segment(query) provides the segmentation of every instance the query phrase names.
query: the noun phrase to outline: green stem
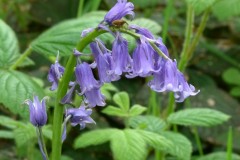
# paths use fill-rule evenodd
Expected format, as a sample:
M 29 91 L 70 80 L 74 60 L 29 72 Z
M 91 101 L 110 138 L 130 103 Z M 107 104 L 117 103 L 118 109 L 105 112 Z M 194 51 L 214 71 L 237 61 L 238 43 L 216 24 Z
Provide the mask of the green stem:
M 175 108 L 175 101 L 174 94 L 173 93 L 169 93 L 169 97 L 167 109 L 167 113 L 165 117 L 166 119 L 172 112 L 173 114 L 173 112 Z
M 173 7 L 173 2 L 175 1 L 171 0 L 168 0 L 167 3 L 167 7 L 164 13 L 164 17 L 163 30 L 162 34 L 163 42 L 164 43 L 166 43 L 167 34 L 168 30 L 168 27 L 170 15 L 172 11 Z
M 17 60 L 10 68 L 10 69 L 14 70 L 22 63 L 25 58 L 31 54 L 32 50 L 31 46 L 30 46 L 24 51 L 23 55 L 22 53 L 21 55 Z
M 48 155 L 45 144 L 43 136 L 42 129 L 41 127 L 36 127 L 37 131 L 37 134 L 39 139 L 39 143 L 40 143 L 42 144 L 39 144 L 39 148 L 40 146 L 43 151 L 46 157 L 46 160 L 49 160 Z
M 189 59 L 189 57 L 187 53 L 187 51 L 189 47 L 191 40 L 193 27 L 194 19 L 194 11 L 192 5 L 188 4 L 187 15 L 187 24 L 185 32 L 185 38 L 183 46 L 183 49 L 181 53 L 181 58 L 179 64 L 179 70 L 182 71 L 185 67 Z
M 230 160 L 232 160 L 232 144 L 233 142 L 232 135 L 233 137 L 232 133 L 233 135 L 232 131 L 232 127 L 230 125 L 228 133 L 227 149 L 227 158 L 225 159 Z
M 199 136 L 198 131 L 196 127 L 192 127 L 193 132 L 195 139 L 195 140 L 197 144 L 198 149 L 200 156 L 203 156 L 204 154 L 202 147 L 201 141 Z
M 59 160 L 61 156 L 62 142 L 61 143 L 62 129 L 62 125 L 64 108 L 62 104 L 60 104 L 61 99 L 63 98 L 67 91 L 68 87 L 68 85 L 72 77 L 76 63 L 76 60 L 73 54 L 69 59 L 67 63 L 65 71 L 61 80 L 58 87 L 57 96 L 55 104 L 54 114 L 53 121 L 53 130 L 52 149 L 52 160 Z M 102 31 L 94 30 L 94 31 L 88 34 L 87 36 L 80 40 L 78 44 L 77 43 L 77 48 L 80 52 L 95 38 L 101 34 L 105 33 L 107 31 Z
M 83 13 L 84 0 L 79 0 L 79 4 L 78 8 L 77 17 L 81 17 Z

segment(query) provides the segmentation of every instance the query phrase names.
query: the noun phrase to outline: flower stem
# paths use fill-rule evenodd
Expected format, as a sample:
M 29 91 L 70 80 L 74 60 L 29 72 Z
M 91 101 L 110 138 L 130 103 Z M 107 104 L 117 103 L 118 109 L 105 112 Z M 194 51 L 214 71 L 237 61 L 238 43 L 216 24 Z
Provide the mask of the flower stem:
M 186 67 L 188 62 L 191 58 L 194 51 L 204 30 L 209 16 L 209 14 L 211 10 L 210 6 L 204 13 L 199 26 L 197 29 L 196 35 L 195 36 L 190 46 L 186 47 L 190 49 L 188 49 L 187 48 L 185 52 L 182 52 L 182 56 L 179 64 L 179 69 L 180 71 L 184 71 Z
M 163 43 L 166 43 L 167 35 L 169 21 L 170 15 L 172 11 L 173 7 L 173 4 L 174 0 L 168 0 L 167 2 L 167 6 L 165 11 L 164 14 L 163 30 L 162 33 Z
M 48 155 L 45 144 L 43 136 L 42 129 L 41 127 L 36 127 L 36 130 L 38 138 L 39 147 L 42 153 L 43 159 L 45 160 L 49 160 Z
M 10 68 L 11 70 L 15 70 L 23 61 L 25 58 L 31 54 L 32 50 L 31 46 L 30 46 L 24 51 L 23 55 L 22 53 L 21 55 L 17 60 Z
M 74 55 L 71 55 L 67 63 L 65 71 L 61 80 L 58 87 L 57 96 L 55 104 L 54 114 L 53 121 L 53 130 L 52 149 L 52 160 L 59 160 L 61 156 L 62 142 L 61 143 L 62 129 L 62 124 L 63 118 L 64 108 L 62 104 L 60 104 L 61 99 L 63 98 L 67 91 L 68 87 L 68 85 L 72 77 L 74 70 L 74 68 L 76 64 L 76 60 Z M 85 37 L 81 39 L 78 43 L 76 48 L 81 52 L 92 40 L 101 34 L 105 33 L 107 31 L 101 31 L 103 30 L 97 31 L 99 30 L 94 30 L 94 31 L 90 33 Z
M 188 53 L 187 51 L 189 47 L 191 41 L 193 25 L 194 21 L 194 12 L 193 8 L 191 4 L 188 4 L 187 13 L 187 24 L 185 32 L 185 38 L 183 46 L 183 49 L 181 53 L 181 58 L 179 63 L 179 67 L 178 65 L 180 71 L 184 71 L 183 70 L 185 67 L 189 59 L 189 55 L 186 53 Z
M 84 0 L 79 0 L 79 4 L 78 8 L 77 17 L 81 17 L 83 13 Z
M 202 147 L 201 141 L 199 136 L 198 131 L 196 127 L 192 127 L 193 133 L 195 138 L 196 144 L 197 142 L 197 146 L 200 156 L 203 156 L 204 154 Z

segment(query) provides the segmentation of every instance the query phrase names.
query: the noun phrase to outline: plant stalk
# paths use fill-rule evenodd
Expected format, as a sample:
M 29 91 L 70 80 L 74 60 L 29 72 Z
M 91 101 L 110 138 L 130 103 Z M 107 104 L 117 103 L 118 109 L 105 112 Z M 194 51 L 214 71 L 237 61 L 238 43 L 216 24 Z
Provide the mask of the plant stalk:
M 61 100 L 65 95 L 67 91 L 68 87 L 68 85 L 72 77 L 76 63 L 76 59 L 75 59 L 74 55 L 71 55 L 68 61 L 66 66 L 65 71 L 61 80 L 58 87 L 57 96 L 55 104 L 54 114 L 53 121 L 53 130 L 52 149 L 52 160 L 59 160 L 61 156 L 62 144 L 61 140 L 62 134 L 62 125 L 64 109 L 63 104 L 60 103 Z M 107 31 L 102 31 L 94 30 L 94 31 L 90 33 L 85 37 L 79 41 L 76 48 L 81 52 L 92 40 L 101 34 L 105 33 Z
M 42 129 L 41 127 L 36 127 L 36 130 L 38 138 L 39 147 L 43 155 L 43 159 L 45 160 L 49 160 L 48 155 L 45 144 L 43 136 Z
M 79 4 L 78 8 L 77 17 L 81 17 L 83 14 L 83 12 L 84 0 L 79 0 Z
M 23 55 L 22 53 L 21 55 L 17 60 L 10 68 L 11 70 L 15 70 L 23 61 L 23 60 L 31 54 L 32 50 L 31 46 L 30 46 L 24 51 Z
M 168 28 L 169 21 L 170 15 L 172 11 L 173 7 L 173 2 L 175 1 L 171 0 L 168 0 L 167 3 L 167 7 L 164 13 L 164 18 L 163 29 L 162 33 L 163 43 L 166 43 Z

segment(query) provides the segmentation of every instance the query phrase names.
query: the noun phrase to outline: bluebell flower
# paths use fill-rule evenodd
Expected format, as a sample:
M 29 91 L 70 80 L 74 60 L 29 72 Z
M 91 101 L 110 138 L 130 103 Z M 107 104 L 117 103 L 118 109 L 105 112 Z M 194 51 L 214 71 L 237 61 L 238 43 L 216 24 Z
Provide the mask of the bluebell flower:
M 96 40 L 96 41 L 91 43 L 90 46 L 92 52 L 96 63 L 97 65 L 99 78 L 102 83 L 108 83 L 112 81 L 116 81 L 120 79 L 120 76 L 116 74 L 115 75 L 114 68 L 114 64 L 113 59 L 111 53 L 112 52 L 108 50 L 100 40 Z
M 139 26 L 137 25 L 129 25 L 129 29 L 134 29 L 136 33 L 137 33 L 146 37 L 150 39 L 154 39 L 154 37 L 152 33 L 147 29 Z
M 92 90 L 85 92 L 84 97 L 85 95 L 84 102 L 88 104 L 88 106 L 92 108 L 92 107 L 99 106 L 104 106 L 106 105 L 105 101 L 105 97 L 104 96 L 101 92 L 100 89 L 92 89 Z
M 64 67 L 61 66 L 58 62 L 58 56 L 55 62 L 55 64 L 52 64 L 49 71 L 48 76 L 48 81 L 52 83 L 52 85 L 50 89 L 51 91 L 52 89 L 52 91 L 57 89 L 59 80 L 62 76 L 64 72 Z
M 101 83 L 94 78 L 92 71 L 89 64 L 85 62 L 82 63 L 77 65 L 75 71 L 76 78 L 76 82 L 80 85 L 81 93 L 81 94 L 85 94 L 84 93 L 93 89 L 98 88 L 101 86 Z
M 46 98 L 43 98 L 41 102 L 39 101 L 38 96 L 34 96 L 33 101 L 32 101 L 28 99 L 24 102 L 29 106 L 30 117 L 30 121 L 33 125 L 37 127 L 41 127 L 45 125 L 47 121 L 47 117 L 46 106 L 45 102 Z
M 88 124 L 92 123 L 96 124 L 95 122 L 90 116 L 92 113 L 92 109 L 85 109 L 87 108 L 83 105 L 82 105 L 78 108 L 70 108 L 65 111 L 65 119 L 63 125 L 63 129 L 62 140 L 63 142 L 66 138 L 66 125 L 67 121 L 70 121 L 71 125 L 74 126 L 78 125 L 79 123 L 81 130 L 85 128 L 86 124 Z
M 168 57 L 169 57 L 168 49 L 167 48 L 163 42 L 162 43 L 162 39 L 160 36 L 155 42 L 156 46 Z
M 183 74 L 183 72 L 182 74 L 179 70 L 177 73 L 178 81 L 179 91 L 175 92 L 174 94 L 176 102 L 183 102 L 186 98 L 190 96 L 194 96 L 200 92 L 200 90 L 198 90 L 196 91 L 194 86 L 190 84 L 188 84 Z
M 119 32 L 117 32 L 116 37 L 116 38 L 113 43 L 112 50 L 112 55 L 114 63 L 114 70 L 115 74 L 120 75 L 123 73 L 121 72 L 129 72 L 131 68 L 132 64 L 132 60 L 128 52 L 128 44 L 127 40 L 123 38 Z
M 153 74 L 153 80 L 151 80 L 148 84 L 151 89 L 158 92 L 171 91 L 175 92 L 178 91 L 179 91 L 179 86 L 177 72 L 177 66 L 176 61 L 168 60 L 163 60 L 162 65 L 159 71 Z
M 84 30 L 83 30 L 81 34 L 81 37 L 84 37 L 94 30 L 96 28 L 89 28 Z
M 63 104 L 67 104 L 72 102 L 73 92 L 74 94 L 75 88 L 77 84 L 76 82 L 70 82 L 69 84 L 70 88 L 65 96 L 62 98 L 61 103 Z
M 134 6 L 131 2 L 127 2 L 127 0 L 118 0 L 118 1 L 110 10 L 105 16 L 104 19 L 104 21 L 111 25 L 114 20 L 118 20 L 122 18 L 127 15 L 129 15 L 131 19 L 133 19 L 135 14 L 134 15 L 133 9 L 134 11 Z
M 158 71 L 160 66 L 159 65 L 159 56 L 146 39 L 146 37 L 142 36 L 138 42 L 137 40 L 137 46 L 133 53 L 133 64 L 131 72 L 127 75 L 125 76 L 128 78 L 132 78 L 137 76 L 144 77 L 150 76 L 153 73 Z

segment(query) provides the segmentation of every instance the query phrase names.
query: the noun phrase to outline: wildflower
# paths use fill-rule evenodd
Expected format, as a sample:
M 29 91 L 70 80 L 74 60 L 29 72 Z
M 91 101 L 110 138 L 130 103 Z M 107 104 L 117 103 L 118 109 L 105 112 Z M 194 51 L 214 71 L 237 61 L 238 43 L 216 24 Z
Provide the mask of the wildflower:
M 63 104 L 71 103 L 74 91 L 77 83 L 75 82 L 70 82 L 69 85 L 71 87 L 67 93 L 63 98 L 61 101 L 62 105 Z
M 89 64 L 85 62 L 82 63 L 77 65 L 75 71 L 76 78 L 76 82 L 80 85 L 81 93 L 82 94 L 95 88 L 99 88 L 101 85 L 101 83 L 94 78 L 92 71 Z
M 160 71 L 153 74 L 153 80 L 151 80 L 148 84 L 152 90 L 159 92 L 169 91 L 173 91 L 174 92 L 179 91 L 178 82 L 177 72 L 177 68 L 176 61 L 168 60 L 164 60 L 163 64 L 161 67 Z
M 29 106 L 30 116 L 30 121 L 33 125 L 37 127 L 41 127 L 45 125 L 47 121 L 47 117 L 45 101 L 46 98 L 43 98 L 41 102 L 39 101 L 38 96 L 34 96 L 34 97 L 33 101 L 32 101 L 28 99 L 24 102 Z
M 52 85 L 50 89 L 51 91 L 52 89 L 52 91 L 57 89 L 59 80 L 62 76 L 64 72 L 64 67 L 61 66 L 58 62 L 58 56 L 55 62 L 55 64 L 52 64 L 49 71 L 48 76 L 48 81 L 52 83 Z
M 152 33 L 148 30 L 145 28 L 135 25 L 129 25 L 130 30 L 131 29 L 134 29 L 136 32 L 137 33 L 151 39 L 154 39 L 154 37 Z
M 92 109 L 86 109 L 84 105 L 82 105 L 78 108 L 70 108 L 65 111 L 65 119 L 63 125 L 63 129 L 62 140 L 63 142 L 66 138 L 66 127 L 67 121 L 70 121 L 72 126 L 75 126 L 79 124 L 81 130 L 85 128 L 86 124 L 88 124 L 92 123 L 96 124 L 95 122 L 90 116 L 92 113 Z
M 92 107 L 90 108 L 97 106 L 104 106 L 106 105 L 105 101 L 105 97 L 104 96 L 101 92 L 100 89 L 92 89 L 92 90 L 85 92 L 84 97 L 85 95 L 85 100 L 84 98 L 85 103 L 87 103 L 89 107 Z
M 157 53 L 154 51 L 152 47 L 146 39 L 147 38 L 142 36 L 138 42 L 137 41 L 137 46 L 133 53 L 133 64 L 132 71 L 127 75 L 127 78 L 132 78 L 138 76 L 143 77 L 150 76 L 153 72 L 157 72 L 159 70 L 159 66 L 155 64 L 155 63 L 159 61 Z
M 104 19 L 104 21 L 111 25 L 114 20 L 118 20 L 122 18 L 127 15 L 130 15 L 130 18 L 133 19 L 134 15 L 135 15 L 133 11 L 134 7 L 134 6 L 131 2 L 127 2 L 127 0 L 118 0 L 118 1 L 110 10 L 105 16 Z
M 128 52 L 128 44 L 126 40 L 126 39 L 123 38 L 119 32 L 117 32 L 116 38 L 114 42 L 113 41 L 112 51 L 112 55 L 114 63 L 114 71 L 117 75 L 121 75 L 123 71 L 124 72 L 128 72 L 130 70 L 132 62 L 132 60 Z
M 186 98 L 190 96 L 194 96 L 198 94 L 201 91 L 199 90 L 195 91 L 195 87 L 192 85 L 187 83 L 187 82 L 183 74 L 179 71 L 178 70 L 177 75 L 178 79 L 179 91 L 175 92 L 174 94 L 176 102 L 183 102 Z
M 168 57 L 169 57 L 169 55 L 167 47 L 163 44 L 162 40 L 163 39 L 159 37 L 156 41 L 155 43 L 160 50 Z
M 112 52 L 108 50 L 101 41 L 97 40 L 96 41 L 91 43 L 90 46 L 92 52 L 94 56 L 95 61 L 97 65 L 99 78 L 102 83 L 108 83 L 112 81 L 116 81 L 120 79 L 120 76 L 116 74 L 115 75 L 114 68 L 113 59 L 111 53 Z

